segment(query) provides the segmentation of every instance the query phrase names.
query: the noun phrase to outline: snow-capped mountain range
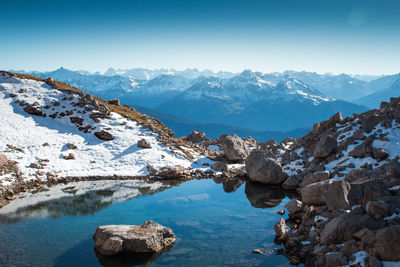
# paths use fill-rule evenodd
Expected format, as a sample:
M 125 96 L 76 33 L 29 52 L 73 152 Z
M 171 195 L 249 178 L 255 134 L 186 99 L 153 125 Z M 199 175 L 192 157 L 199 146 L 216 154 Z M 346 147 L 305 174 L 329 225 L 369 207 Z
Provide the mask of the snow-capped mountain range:
M 181 71 L 170 69 L 151 70 L 138 68 L 129 70 L 109 69 L 103 74 L 98 73 L 94 74 L 84 71 L 72 71 L 62 68 L 51 72 L 30 72 L 30 74 L 44 78 L 50 77 L 70 84 L 82 90 L 106 99 L 115 98 L 120 98 L 123 104 L 142 106 L 190 120 L 205 122 L 230 124 L 260 130 L 276 130 L 283 131 L 292 130 L 299 127 L 311 127 L 313 122 L 325 119 L 339 110 L 345 115 L 365 111 L 366 107 L 349 102 L 390 87 L 400 76 L 396 75 L 382 76 L 353 76 L 345 74 L 337 75 L 306 72 L 286 71 L 282 73 L 263 73 L 246 70 L 238 74 L 226 72 L 214 72 L 207 70 L 188 69 Z M 295 121 L 288 115 L 282 116 L 290 110 L 297 111 L 299 118 Z M 376 99 L 377 103 L 386 99 Z

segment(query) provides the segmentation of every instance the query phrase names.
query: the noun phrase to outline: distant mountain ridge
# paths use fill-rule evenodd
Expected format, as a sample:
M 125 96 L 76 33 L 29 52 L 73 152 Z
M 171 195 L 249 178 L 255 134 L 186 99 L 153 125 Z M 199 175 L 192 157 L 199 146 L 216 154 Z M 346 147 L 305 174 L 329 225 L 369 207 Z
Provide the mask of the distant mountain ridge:
M 50 77 L 66 82 L 80 89 L 86 88 L 89 92 L 103 98 L 119 98 L 123 104 L 138 105 L 156 110 L 192 121 L 230 125 L 240 128 L 248 128 L 260 131 L 287 131 L 304 127 L 311 127 L 314 122 L 326 119 L 334 113 L 341 111 L 345 116 L 357 112 L 364 112 L 366 107 L 338 99 L 350 100 L 365 96 L 393 82 L 393 76 L 386 76 L 370 81 L 373 77 L 366 77 L 360 76 L 363 80 L 345 74 L 337 75 L 306 72 L 286 71 L 282 73 L 263 73 L 246 70 L 238 74 L 224 72 L 200 71 L 196 69 L 189 69 L 182 71 L 178 71 L 171 69 L 150 70 L 138 68 L 129 70 L 121 70 L 109 69 L 104 75 L 96 74 L 88 74 L 84 71 L 72 71 L 62 68 L 52 72 L 31 72 L 35 75 L 44 78 Z

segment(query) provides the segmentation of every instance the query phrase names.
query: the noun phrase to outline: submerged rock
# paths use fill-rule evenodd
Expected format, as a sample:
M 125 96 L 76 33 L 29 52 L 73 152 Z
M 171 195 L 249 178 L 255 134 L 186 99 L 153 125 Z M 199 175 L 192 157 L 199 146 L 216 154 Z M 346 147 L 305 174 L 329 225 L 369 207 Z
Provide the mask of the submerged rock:
M 95 242 L 95 251 L 103 255 L 107 255 L 107 256 L 125 253 L 157 253 L 167 248 L 172 246 L 176 239 L 173 231 L 169 228 L 163 226 L 152 221 L 145 221 L 141 226 L 131 225 L 107 225 L 98 227 L 93 237 Z

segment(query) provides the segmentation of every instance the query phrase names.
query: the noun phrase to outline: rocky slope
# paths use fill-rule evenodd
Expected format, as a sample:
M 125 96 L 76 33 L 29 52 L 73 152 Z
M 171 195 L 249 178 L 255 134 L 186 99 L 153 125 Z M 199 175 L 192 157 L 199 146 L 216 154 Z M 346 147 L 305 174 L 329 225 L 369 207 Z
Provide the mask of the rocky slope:
M 1 200 L 11 199 L 16 192 L 28 190 L 40 186 L 72 181 L 106 179 L 123 179 L 130 178 L 149 179 L 149 175 L 167 178 L 182 178 L 204 176 L 204 171 L 214 172 L 207 167 L 214 163 L 211 159 L 215 157 L 215 152 L 206 145 L 200 146 L 187 141 L 183 138 L 173 138 L 173 132 L 156 119 L 119 104 L 118 100 L 106 101 L 84 93 L 66 84 L 50 79 L 45 80 L 36 77 L 5 72 L 0 72 L 0 117 L 2 124 L 0 130 L 0 190 Z
M 284 253 L 293 263 L 303 262 L 308 266 L 382 266 L 382 262 L 400 261 L 400 133 L 400 98 L 391 98 L 389 102 L 382 102 L 379 109 L 357 114 L 343 119 L 339 112 L 326 121 L 315 124 L 311 132 L 299 139 L 287 139 L 278 144 L 272 140 L 264 144 L 259 144 L 259 148 L 252 151 L 246 159 L 246 170 L 250 180 L 268 184 L 279 184 L 285 189 L 298 191 L 298 197 L 291 200 L 286 206 L 289 216 L 288 220 L 281 219 L 275 226 L 278 241 L 282 242 L 285 248 Z

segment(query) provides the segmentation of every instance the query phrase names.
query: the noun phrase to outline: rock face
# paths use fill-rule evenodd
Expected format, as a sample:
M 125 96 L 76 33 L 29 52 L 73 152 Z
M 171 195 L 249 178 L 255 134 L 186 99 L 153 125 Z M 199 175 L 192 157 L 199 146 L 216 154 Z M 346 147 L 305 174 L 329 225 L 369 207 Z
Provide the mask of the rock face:
M 157 253 L 167 248 L 172 246 L 175 241 L 175 235 L 171 229 L 163 226 L 152 221 L 145 221 L 141 226 L 129 225 L 107 225 L 98 227 L 93 237 L 95 242 L 95 251 L 103 255 L 107 255 L 108 256 L 125 253 Z
M 245 164 L 245 168 L 251 181 L 258 182 L 266 184 L 280 184 L 286 180 L 287 176 L 283 170 L 281 164 L 276 159 L 272 158 L 273 155 L 269 152 L 265 150 L 254 149 L 247 158 Z
M 186 138 L 186 140 L 191 142 L 194 143 L 199 143 L 207 140 L 206 134 L 204 132 L 197 130 L 193 130 Z
M 2 154 L 0 154 L 0 168 L 8 164 L 8 159 L 6 155 Z
M 330 135 L 325 135 L 327 136 L 323 136 L 319 142 L 317 144 L 314 151 L 314 157 L 317 158 L 324 158 L 328 156 L 335 150 L 337 146 L 337 142 L 335 138 Z
M 137 142 L 137 146 L 140 148 L 151 148 L 151 146 L 150 142 L 145 139 L 142 139 Z
M 96 137 L 97 137 L 102 140 L 109 141 L 114 139 L 114 136 L 110 133 L 104 130 L 103 130 L 99 132 L 96 132 L 94 133 Z
M 249 154 L 250 153 L 248 148 L 245 142 L 239 137 L 235 134 L 231 135 L 229 135 L 224 138 L 223 145 L 223 151 L 226 158 L 231 161 L 240 162 L 244 161 Z

